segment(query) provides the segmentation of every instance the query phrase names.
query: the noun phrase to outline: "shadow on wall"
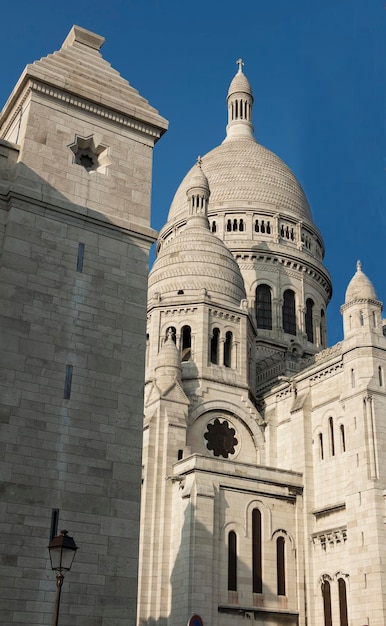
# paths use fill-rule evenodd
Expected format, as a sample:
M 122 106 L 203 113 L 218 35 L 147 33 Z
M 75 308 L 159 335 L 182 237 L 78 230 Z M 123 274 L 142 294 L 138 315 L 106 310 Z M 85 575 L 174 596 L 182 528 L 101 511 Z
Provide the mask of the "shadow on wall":
M 0 606 L 1 624 L 44 624 L 52 611 L 56 580 L 50 569 L 48 551 L 52 509 L 59 509 L 59 529 L 67 527 L 80 549 L 63 586 L 60 621 L 63 626 L 80 622 L 85 626 L 102 626 L 106 619 L 123 626 L 135 626 L 141 469 L 147 268 L 150 239 L 113 224 L 111 218 L 83 206 L 76 206 L 22 163 L 17 163 L 18 152 L 12 144 L 0 140 L 0 212 L 3 216 L 0 232 L 1 257 L 0 280 L 2 292 L 1 321 L 1 440 L 2 474 L 1 501 L 3 582 L 6 592 Z
M 288 610 L 288 599 L 286 595 L 286 583 L 295 590 L 294 581 L 286 581 L 286 571 L 292 575 L 292 566 L 286 570 L 284 540 L 278 540 L 277 532 L 266 540 L 267 531 L 263 529 L 259 511 L 255 508 L 248 528 L 224 525 L 225 515 L 213 515 L 215 508 L 223 509 L 222 493 L 215 489 L 211 496 L 207 483 L 198 484 L 199 476 L 188 495 L 182 486 L 183 496 L 180 495 L 181 485 L 175 485 L 173 505 L 174 514 L 170 536 L 170 565 L 172 569 L 168 587 L 158 580 L 152 592 L 152 601 L 157 602 L 168 593 L 170 610 L 168 615 L 140 620 L 140 626 L 175 626 L 187 623 L 193 614 L 199 614 L 205 626 L 220 624 L 224 626 L 243 626 L 253 623 L 259 626 L 298 626 L 298 610 Z M 277 590 L 271 587 L 263 580 L 268 577 L 267 571 L 274 569 L 277 563 L 276 550 L 278 544 L 284 547 L 278 564 L 280 571 L 277 576 Z M 178 519 L 184 520 L 178 532 Z M 177 513 L 178 503 L 181 507 L 181 517 Z M 213 524 L 213 519 L 219 520 Z

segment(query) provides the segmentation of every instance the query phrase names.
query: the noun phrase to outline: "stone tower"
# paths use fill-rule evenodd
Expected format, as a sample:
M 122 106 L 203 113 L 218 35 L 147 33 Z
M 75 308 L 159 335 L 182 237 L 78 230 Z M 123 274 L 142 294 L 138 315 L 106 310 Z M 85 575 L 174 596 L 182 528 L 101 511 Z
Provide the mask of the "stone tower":
M 129 626 L 135 623 L 141 460 L 147 271 L 148 252 L 156 234 L 150 227 L 150 200 L 153 146 L 167 128 L 166 120 L 100 56 L 103 38 L 74 25 L 60 50 L 26 67 L 0 116 L 0 281 L 2 297 L 1 316 L 1 429 L 2 493 L 1 500 L 3 584 L 7 597 L 0 612 L 2 626 L 49 623 L 55 586 L 46 548 L 52 532 L 66 527 L 80 548 L 72 570 L 63 584 L 60 624 Z

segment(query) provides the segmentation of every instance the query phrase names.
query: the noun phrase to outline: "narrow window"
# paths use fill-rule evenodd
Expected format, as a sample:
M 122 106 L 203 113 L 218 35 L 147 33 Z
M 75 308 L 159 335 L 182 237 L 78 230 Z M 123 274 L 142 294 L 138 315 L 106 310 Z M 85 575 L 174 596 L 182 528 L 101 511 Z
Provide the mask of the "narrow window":
M 182 460 L 183 458 L 183 451 L 184 450 L 180 449 L 178 451 L 178 457 L 177 455 L 178 460 Z
M 52 510 L 51 516 L 50 537 L 50 543 L 54 537 L 57 536 L 58 532 L 59 511 L 59 509 L 55 508 L 54 508 Z
M 308 298 L 306 301 L 305 325 L 306 334 L 307 336 L 307 340 L 312 343 L 314 342 L 313 319 L 313 311 L 314 303 L 312 299 Z
M 353 389 L 355 386 L 355 373 L 354 369 L 351 369 L 351 385 Z
M 211 230 L 214 234 L 216 231 L 216 221 L 213 221 L 212 224 Z
M 344 452 L 346 451 L 345 434 L 344 426 L 342 423 L 340 426 L 341 445 L 342 452 Z
M 255 232 L 259 232 L 259 221 L 257 220 L 255 220 Z
M 281 225 L 280 232 L 281 237 L 285 238 L 284 237 L 284 233 L 285 235 L 284 230 L 284 225 Z
M 377 321 L 375 311 L 372 312 L 373 327 L 376 327 L 377 325 Z
M 70 399 L 71 395 L 72 377 L 73 370 L 73 366 L 71 365 L 66 365 L 65 381 L 64 388 L 64 399 Z
M 277 560 L 277 595 L 282 596 L 286 596 L 285 581 L 285 542 L 284 537 L 278 537 L 276 544 Z
M 261 232 L 264 233 L 265 233 L 266 228 L 265 227 L 264 220 L 262 220 L 261 225 Z
M 319 433 L 319 448 L 320 460 L 323 460 L 324 458 L 323 438 L 323 434 L 321 433 Z
M 228 233 L 229 232 L 232 230 L 232 226 L 231 221 L 229 218 L 227 221 L 227 225 L 226 229 Z
M 237 591 L 237 537 L 235 531 L 230 531 L 228 537 L 228 591 Z
M 283 305 L 282 309 L 283 325 L 283 331 L 289 334 L 296 335 L 296 323 L 295 300 L 295 293 L 291 290 L 286 290 L 283 295 Z
M 244 231 L 244 224 L 243 219 L 240 219 L 239 222 L 239 229 L 240 231 Z
M 238 226 L 237 223 L 237 219 L 234 219 L 233 222 L 233 228 L 232 226 L 233 231 L 237 231 Z
M 331 456 L 335 456 L 335 452 L 334 435 L 334 430 L 333 419 L 331 416 L 328 421 L 329 423 L 330 446 Z
M 360 325 L 363 326 L 364 326 L 364 316 L 363 311 L 360 311 L 360 315 L 359 313 L 360 319 Z
M 340 622 L 340 626 L 348 626 L 347 600 L 346 584 L 343 578 L 338 579 L 339 602 Z
M 272 233 L 271 232 L 270 222 L 268 221 L 267 220 L 266 233 L 268 234 Z
M 383 371 L 381 366 L 378 367 L 378 372 L 379 386 L 383 387 Z
M 272 302 L 271 289 L 266 285 L 259 285 L 256 290 L 256 322 L 258 328 L 267 329 L 272 329 Z
M 324 347 L 326 346 L 326 326 L 325 313 L 323 309 L 321 310 L 320 319 L 321 319 L 320 324 L 320 336 L 321 346 Z
M 228 331 L 226 334 L 224 346 L 224 366 L 230 368 L 232 365 L 232 343 L 233 339 L 232 332 Z
M 220 332 L 218 328 L 214 328 L 211 340 L 211 362 L 214 364 L 218 364 L 218 356 L 219 342 L 219 338 Z
M 261 527 L 261 512 L 257 509 L 252 510 L 252 569 L 253 589 L 253 593 L 262 593 L 262 549 L 261 540 L 262 536 Z
M 85 245 L 84 243 L 79 243 L 78 248 L 77 262 L 76 271 L 81 273 L 83 270 L 84 255 Z
M 326 579 L 322 584 L 322 595 L 323 599 L 324 617 L 324 626 L 332 626 L 332 622 L 331 599 L 331 593 L 330 584 Z
M 181 354 L 181 358 L 182 362 L 190 361 L 191 357 L 191 330 L 190 326 L 183 326 L 181 334 L 182 341 Z

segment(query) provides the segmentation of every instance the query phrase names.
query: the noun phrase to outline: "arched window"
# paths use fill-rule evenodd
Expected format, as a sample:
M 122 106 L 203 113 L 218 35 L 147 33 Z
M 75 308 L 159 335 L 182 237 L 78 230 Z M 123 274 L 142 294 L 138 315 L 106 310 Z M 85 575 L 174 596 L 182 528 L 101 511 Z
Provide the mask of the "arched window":
M 181 358 L 182 362 L 190 361 L 191 357 L 191 330 L 190 326 L 185 326 L 182 328 L 181 335 L 182 344 L 181 349 Z
M 213 221 L 211 227 L 211 232 L 215 233 L 217 228 L 216 225 L 216 221 Z
M 329 429 L 330 443 L 330 448 L 331 456 L 335 456 L 335 450 L 334 435 L 334 431 L 333 418 L 331 417 L 330 416 L 328 421 L 329 425 Z
M 347 600 L 346 584 L 344 578 L 339 578 L 338 581 L 339 603 L 340 622 L 340 626 L 348 626 Z
M 306 301 L 305 324 L 305 328 L 308 342 L 314 343 L 313 316 L 313 311 L 314 303 L 312 299 L 308 298 Z
M 286 596 L 285 573 L 285 542 L 284 537 L 278 537 L 276 544 L 277 566 L 277 595 L 282 596 Z
M 244 224 L 243 219 L 240 219 L 239 222 L 239 229 L 240 231 L 244 231 Z
M 344 426 L 342 423 L 340 426 L 341 450 L 344 452 L 346 451 L 345 432 Z
M 228 535 L 228 591 L 237 591 L 237 537 L 235 531 L 230 531 Z
M 232 226 L 231 219 L 228 219 L 227 222 L 226 228 L 227 232 L 230 232 L 232 230 Z
M 166 331 L 165 338 L 165 340 L 169 338 L 171 338 L 176 344 L 176 328 L 174 327 L 168 327 Z
M 379 366 L 378 369 L 378 374 L 379 386 L 383 387 L 383 371 L 381 366 Z
M 286 290 L 283 295 L 283 305 L 282 309 L 283 327 L 284 332 L 289 334 L 296 335 L 296 322 L 295 299 L 295 293 L 291 290 Z
M 237 231 L 238 227 L 237 219 L 234 219 L 233 221 L 233 225 L 232 227 L 233 231 Z
M 226 334 L 225 338 L 224 349 L 224 366 L 227 367 L 231 367 L 232 365 L 232 345 L 233 339 L 232 332 L 228 331 Z
M 318 437 L 319 439 L 319 450 L 320 460 L 323 460 L 324 458 L 323 438 L 323 434 L 321 433 L 320 432 Z
M 256 290 L 256 322 L 258 328 L 267 329 L 272 329 L 272 302 L 271 289 L 266 285 L 259 285 Z
M 262 593 L 262 548 L 261 541 L 262 537 L 261 518 L 261 512 L 257 509 L 252 510 L 252 571 L 253 593 Z
M 324 626 L 332 626 L 332 622 L 331 599 L 331 590 L 329 581 L 324 580 L 322 584 L 322 596 L 323 600 L 324 618 Z
M 211 362 L 214 364 L 218 364 L 219 341 L 220 332 L 218 328 L 214 328 L 213 331 L 211 341 Z

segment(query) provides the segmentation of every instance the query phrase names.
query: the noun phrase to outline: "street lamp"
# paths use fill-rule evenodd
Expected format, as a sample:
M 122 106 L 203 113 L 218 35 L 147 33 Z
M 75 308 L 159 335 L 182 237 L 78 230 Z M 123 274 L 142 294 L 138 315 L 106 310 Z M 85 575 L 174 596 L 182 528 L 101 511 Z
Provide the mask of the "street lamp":
M 61 590 L 64 578 L 64 572 L 69 571 L 71 568 L 75 555 L 77 549 L 78 549 L 72 537 L 68 536 L 68 530 L 62 530 L 58 536 L 54 537 L 48 546 L 52 570 L 56 570 L 56 595 L 52 626 L 58 626 L 59 609 L 60 605 Z

